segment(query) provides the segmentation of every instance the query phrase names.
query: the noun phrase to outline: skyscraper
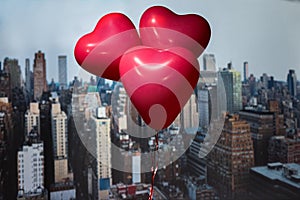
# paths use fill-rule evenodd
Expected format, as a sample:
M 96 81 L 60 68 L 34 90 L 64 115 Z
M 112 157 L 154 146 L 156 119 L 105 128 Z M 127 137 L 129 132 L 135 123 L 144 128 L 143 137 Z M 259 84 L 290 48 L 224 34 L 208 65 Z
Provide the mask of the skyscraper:
M 229 63 L 227 68 L 224 69 L 218 73 L 219 77 L 218 79 L 223 81 L 224 86 L 226 93 L 227 106 L 227 110 L 231 113 L 235 113 L 242 109 L 242 87 L 241 76 L 240 72 L 236 71 L 237 70 L 232 69 L 232 65 L 233 64 Z
M 288 90 L 289 90 L 291 96 L 296 97 L 297 95 L 297 79 L 295 71 L 296 70 L 290 69 L 288 74 L 287 77 Z
M 34 82 L 34 99 L 39 101 L 42 95 L 43 91 L 47 91 L 46 72 L 46 61 L 43 53 L 39 50 L 35 55 L 33 68 Z
M 208 128 L 211 120 L 217 116 L 218 110 L 217 91 L 217 86 L 216 84 L 212 84 L 203 87 L 198 90 L 198 102 L 199 122 L 199 127 L 204 130 Z M 213 114 L 214 116 L 214 117 L 212 116 Z
M 31 75 L 30 64 L 30 60 L 27 58 L 26 57 L 25 64 L 25 80 L 26 90 L 30 97 L 32 95 L 31 86 Z
M 203 67 L 204 71 L 210 71 L 215 72 L 216 70 L 216 62 L 214 54 L 204 54 L 203 57 Z
M 35 126 L 39 135 L 40 133 L 40 115 L 39 104 L 35 102 L 31 102 L 33 103 L 30 103 L 30 107 L 25 114 L 25 135 L 27 135 Z
M 68 141 L 67 122 L 67 118 L 66 114 L 62 111 L 59 103 L 55 101 L 52 105 L 51 115 L 52 135 L 53 144 L 54 164 L 54 182 L 56 183 L 63 182 L 65 178 L 69 178 L 68 169 Z
M 67 87 L 67 56 L 61 56 L 63 55 L 59 56 L 58 57 L 58 63 L 59 79 L 60 89 L 66 89 Z
M 110 127 L 110 119 L 106 116 L 106 107 L 100 107 L 96 109 L 96 115 L 91 115 L 91 126 L 92 130 L 95 130 L 95 141 L 96 143 L 95 148 L 97 165 L 96 169 L 96 173 L 98 181 L 98 191 L 99 199 L 107 199 L 109 194 L 109 188 L 112 183 L 111 176 L 112 178 L 111 167 L 111 150 Z
M 246 60 L 243 64 L 244 74 L 244 83 L 245 81 L 246 83 L 249 76 L 249 72 L 248 63 Z

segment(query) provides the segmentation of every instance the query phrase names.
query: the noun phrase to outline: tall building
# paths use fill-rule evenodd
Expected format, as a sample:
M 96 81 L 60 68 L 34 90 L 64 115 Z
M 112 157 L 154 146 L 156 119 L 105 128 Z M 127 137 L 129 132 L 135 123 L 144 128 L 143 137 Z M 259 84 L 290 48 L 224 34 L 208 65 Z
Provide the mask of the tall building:
M 10 74 L 10 88 L 12 89 L 17 88 L 21 88 L 21 82 L 22 78 L 21 73 L 21 69 L 18 63 L 18 61 L 17 59 L 13 59 L 5 58 L 4 61 L 4 71 L 5 71 Z
M 40 100 L 41 97 L 43 92 L 46 91 L 47 91 L 46 70 L 46 62 L 44 53 L 43 53 L 40 51 L 38 51 L 35 55 L 33 68 L 34 84 L 34 99 L 36 100 Z
M 203 57 L 203 67 L 204 71 L 210 71 L 215 72 L 216 70 L 216 60 L 214 54 L 204 54 Z
M 208 85 L 198 89 L 198 103 L 199 123 L 199 127 L 202 129 L 206 129 L 209 127 L 210 123 L 211 120 L 217 117 L 218 110 L 217 91 L 217 87 L 214 83 L 214 85 Z
M 30 65 L 30 61 L 27 57 L 25 61 L 25 80 L 26 90 L 30 97 L 32 92 L 31 90 L 32 86 L 31 85 L 31 74 Z
M 59 103 L 55 101 L 52 105 L 51 115 L 52 135 L 53 146 L 54 164 L 54 181 L 55 183 L 64 182 L 65 179 L 70 178 L 71 175 L 69 174 L 68 165 L 68 139 L 67 122 L 67 118 L 66 114 L 62 111 Z
M 33 103 L 30 103 L 30 107 L 29 108 L 25 114 L 25 135 L 27 135 L 35 126 L 39 135 L 40 133 L 40 115 L 39 104 L 35 102 L 31 102 Z
M 240 72 L 236 71 L 237 70 L 232 69 L 232 65 L 233 64 L 229 63 L 227 68 L 226 68 L 221 71 L 219 71 L 219 80 L 222 80 L 223 82 L 226 94 L 227 107 L 227 111 L 231 113 L 235 113 L 241 110 L 242 108 L 242 87 L 241 76 Z
M 18 198 L 20 199 L 24 198 L 25 199 L 32 199 L 30 197 L 39 196 L 43 194 L 44 186 L 44 149 L 43 142 L 39 140 L 39 136 L 36 131 L 32 131 L 28 134 L 27 141 L 18 152 L 17 161 L 18 159 Z
M 107 199 L 109 194 L 109 190 L 112 183 L 111 160 L 111 147 L 110 130 L 110 126 L 111 122 L 106 113 L 106 107 L 98 107 L 96 113 L 96 114 L 91 116 L 91 129 L 95 131 L 95 139 L 96 145 L 95 143 L 96 156 L 95 154 L 96 160 L 96 174 L 98 181 L 98 199 Z
M 218 141 L 208 156 L 207 169 L 207 179 L 209 184 L 216 188 L 219 193 L 220 199 L 241 199 L 240 195 L 244 195 L 247 187 L 249 183 L 249 172 L 250 168 L 254 166 L 253 145 L 250 132 L 250 127 L 248 123 L 244 120 L 240 120 L 238 115 L 227 115 L 225 120 L 224 127 L 222 131 L 221 135 Z
M 297 79 L 295 71 L 296 70 L 290 69 L 288 74 L 287 77 L 288 90 L 289 90 L 291 96 L 296 97 L 297 95 Z
M 67 56 L 60 55 L 62 56 L 58 56 L 58 65 L 59 79 L 60 89 L 66 89 L 67 87 Z
M 248 62 L 247 61 L 243 63 L 244 77 L 244 82 L 247 82 L 249 75 L 249 69 Z

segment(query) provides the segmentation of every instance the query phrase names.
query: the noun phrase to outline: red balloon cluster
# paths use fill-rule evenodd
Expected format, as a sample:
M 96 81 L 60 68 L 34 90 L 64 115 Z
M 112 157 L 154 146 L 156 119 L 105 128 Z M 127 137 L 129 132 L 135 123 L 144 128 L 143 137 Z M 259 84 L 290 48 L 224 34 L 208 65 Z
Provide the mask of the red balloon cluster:
M 167 8 L 160 6 L 153 6 L 145 11 L 141 16 L 138 33 L 134 25 L 128 17 L 121 13 L 111 13 L 106 15 L 101 18 L 92 32 L 87 34 L 80 38 L 76 44 L 74 51 L 76 60 L 82 68 L 91 73 L 98 76 L 116 81 L 122 81 L 123 85 L 133 104 L 146 123 L 152 128 L 156 130 L 160 130 L 168 127 L 175 119 L 190 97 L 198 81 L 200 69 L 199 64 L 197 59 L 202 53 L 207 46 L 210 39 L 211 33 L 209 23 L 202 17 L 196 14 L 178 15 Z

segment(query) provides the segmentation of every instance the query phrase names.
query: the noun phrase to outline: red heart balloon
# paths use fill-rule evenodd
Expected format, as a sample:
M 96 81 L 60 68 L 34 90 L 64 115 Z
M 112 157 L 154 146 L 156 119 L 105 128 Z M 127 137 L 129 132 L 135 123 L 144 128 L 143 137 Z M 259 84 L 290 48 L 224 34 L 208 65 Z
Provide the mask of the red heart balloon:
M 168 127 L 173 122 L 192 94 L 199 78 L 199 63 L 193 53 L 187 49 L 180 47 L 172 48 L 163 50 L 150 47 L 140 46 L 128 50 L 122 57 L 120 63 L 120 76 L 125 89 L 133 104 L 145 122 L 151 127 L 156 130 L 160 130 Z
M 126 15 L 119 13 L 111 13 L 102 17 L 98 22 L 95 28 L 92 32 L 87 34 L 80 38 L 76 44 L 74 51 L 75 56 L 76 60 L 80 66 L 89 72 L 95 75 L 105 78 L 117 81 L 119 80 L 119 65 L 120 59 L 124 52 L 130 48 L 141 44 L 139 37 L 134 25 Z
M 140 30 L 140 35 L 143 45 L 164 49 L 179 46 L 184 47 L 190 50 L 194 53 L 198 58 L 207 46 L 210 39 L 211 34 L 211 30 L 208 22 L 202 17 L 196 14 L 178 15 L 173 12 L 167 8 L 160 6 L 155 6 L 146 10 L 141 17 L 139 26 Z

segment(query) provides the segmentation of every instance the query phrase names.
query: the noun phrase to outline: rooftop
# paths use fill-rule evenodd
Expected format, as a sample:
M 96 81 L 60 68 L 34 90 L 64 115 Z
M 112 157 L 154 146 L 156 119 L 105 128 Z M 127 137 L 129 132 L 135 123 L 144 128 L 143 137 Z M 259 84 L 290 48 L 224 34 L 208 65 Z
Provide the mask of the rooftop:
M 287 185 L 297 189 L 300 189 L 300 182 L 296 180 L 298 180 L 300 169 L 300 165 L 295 163 L 293 163 L 283 164 L 278 162 L 276 163 L 270 163 L 266 166 L 262 166 L 256 167 L 251 168 L 251 171 L 259 174 L 272 181 L 279 181 Z M 292 174 L 290 174 L 291 172 L 292 170 Z

